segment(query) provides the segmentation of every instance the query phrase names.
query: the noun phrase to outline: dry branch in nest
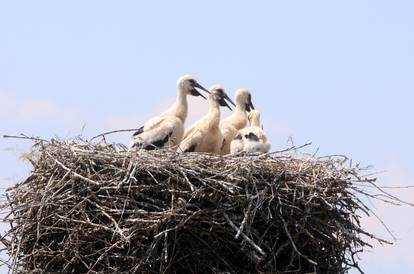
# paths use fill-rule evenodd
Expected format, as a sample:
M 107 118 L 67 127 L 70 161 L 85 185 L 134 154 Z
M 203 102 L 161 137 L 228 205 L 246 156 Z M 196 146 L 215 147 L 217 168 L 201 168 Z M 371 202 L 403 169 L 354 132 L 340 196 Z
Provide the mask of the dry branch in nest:
M 84 141 L 42 140 L 38 139 L 29 158 L 34 168 L 29 178 L 8 190 L 5 206 L 11 212 L 5 219 L 12 227 L 2 239 L 10 258 L 9 265 L 13 273 L 43 272 L 70 273 L 257 273 L 267 272 L 276 273 L 344 273 L 351 268 L 359 268 L 355 255 L 370 245 L 365 239 L 374 239 L 384 243 L 360 227 L 360 213 L 369 214 L 369 210 L 359 199 L 361 193 L 366 185 L 374 185 L 372 180 L 360 177 L 360 169 L 348 165 L 343 157 L 294 157 L 292 151 L 256 156 L 221 156 L 196 153 L 180 154 L 166 150 L 129 152 L 124 148 L 116 145 L 94 144 Z M 394 198 L 382 193 L 381 198 L 392 202 Z

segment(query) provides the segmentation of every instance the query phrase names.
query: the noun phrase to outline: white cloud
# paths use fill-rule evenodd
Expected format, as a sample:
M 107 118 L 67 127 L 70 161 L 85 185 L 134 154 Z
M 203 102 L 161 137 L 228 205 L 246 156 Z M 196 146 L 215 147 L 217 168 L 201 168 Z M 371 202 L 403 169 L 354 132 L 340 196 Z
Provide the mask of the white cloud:
M 43 100 L 36 99 L 25 97 L 20 97 L 10 94 L 0 93 L 0 119 L 10 119 L 19 121 L 23 121 L 39 119 L 51 116 L 59 111 L 59 108 L 50 102 Z
M 161 100 L 159 104 L 155 106 L 153 110 L 148 113 L 137 113 L 133 115 L 118 115 L 110 116 L 106 117 L 106 127 L 110 130 L 114 130 L 132 128 L 136 128 L 144 124 L 146 120 L 147 120 L 156 115 L 157 115 L 174 103 L 174 99 L 170 98 L 166 98 Z
M 47 128 L 50 130 L 49 134 L 61 131 L 64 129 L 80 128 L 83 123 L 82 118 L 83 116 L 79 110 L 73 110 L 50 101 L 46 100 L 29 97 L 18 96 L 9 92 L 4 92 L 0 92 L 0 120 L 2 125 L 6 125 L 6 129 L 3 126 L 2 130 L 6 130 L 35 129 L 39 127 Z M 30 134 L 30 132 L 25 133 Z

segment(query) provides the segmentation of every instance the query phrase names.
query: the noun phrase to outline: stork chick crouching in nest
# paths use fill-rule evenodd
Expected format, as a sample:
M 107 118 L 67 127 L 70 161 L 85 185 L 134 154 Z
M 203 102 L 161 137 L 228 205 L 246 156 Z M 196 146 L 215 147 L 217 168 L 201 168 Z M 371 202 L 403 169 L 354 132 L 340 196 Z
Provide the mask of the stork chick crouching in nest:
M 230 153 L 230 147 L 231 143 L 237 134 L 239 130 L 245 128 L 248 120 L 247 113 L 251 111 L 254 107 L 252 101 L 252 97 L 250 91 L 247 89 L 243 88 L 237 90 L 235 95 L 236 107 L 232 115 L 222 120 L 220 124 L 220 129 L 222 133 L 224 140 L 223 146 L 221 150 L 221 154 L 225 155 Z
M 266 153 L 270 150 L 271 146 L 270 142 L 268 142 L 266 134 L 260 126 L 260 113 L 256 110 L 252 110 L 249 114 L 250 127 L 245 128 L 239 131 L 235 138 L 231 144 L 231 153 L 234 154 L 242 152 L 253 153 Z
M 209 111 L 206 116 L 205 116 L 197 122 L 185 132 L 184 139 L 181 143 L 178 149 L 178 152 L 197 152 L 220 153 L 223 143 L 223 137 L 219 127 L 220 119 L 220 107 L 228 107 L 231 111 L 231 108 L 226 101 L 226 100 L 235 105 L 225 92 L 222 86 L 216 85 L 211 88 L 211 93 L 209 96 Z
M 187 96 L 200 96 L 206 99 L 196 88 L 209 92 L 205 88 L 198 84 L 196 80 L 188 75 L 184 75 L 177 82 L 177 96 L 175 104 L 163 113 L 160 115 L 151 119 L 133 135 L 133 140 L 130 146 L 133 149 L 141 148 L 144 149 L 151 150 L 159 148 L 165 148 L 177 146 L 182 141 L 184 130 L 184 125 L 188 112 L 188 107 Z

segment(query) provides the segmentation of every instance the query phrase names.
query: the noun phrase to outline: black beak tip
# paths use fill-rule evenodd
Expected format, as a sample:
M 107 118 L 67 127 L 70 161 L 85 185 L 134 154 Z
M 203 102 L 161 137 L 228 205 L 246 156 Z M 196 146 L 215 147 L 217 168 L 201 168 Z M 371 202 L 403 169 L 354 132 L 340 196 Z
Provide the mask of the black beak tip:
M 236 106 L 236 104 L 227 96 L 226 95 L 226 100 L 231 103 L 235 108 Z
M 205 88 L 201 85 L 197 83 L 196 82 L 195 87 L 200 89 L 208 93 L 209 95 L 210 93 L 210 91 Z
M 224 100 L 224 106 L 226 106 L 230 111 L 234 111 L 233 110 L 229 104 Z
M 203 87 L 201 87 L 201 89 L 209 94 L 211 94 L 211 92 L 205 88 Z

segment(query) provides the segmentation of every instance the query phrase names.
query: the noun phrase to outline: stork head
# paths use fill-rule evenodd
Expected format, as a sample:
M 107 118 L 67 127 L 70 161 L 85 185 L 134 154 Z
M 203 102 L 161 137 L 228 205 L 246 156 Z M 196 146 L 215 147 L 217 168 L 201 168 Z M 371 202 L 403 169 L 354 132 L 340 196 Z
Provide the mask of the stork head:
M 236 90 L 236 97 L 235 95 L 236 101 L 236 105 L 241 107 L 242 109 L 247 111 L 250 112 L 250 111 L 255 109 L 253 104 L 252 102 L 252 98 L 251 93 L 248 89 L 244 88 L 243 88 Z
M 249 112 L 248 117 L 251 127 L 252 126 L 260 127 L 260 121 L 261 117 L 260 112 L 256 110 L 253 110 Z
M 210 92 L 198 83 L 192 76 L 188 75 L 184 75 L 178 79 L 177 84 L 178 89 L 183 92 L 187 95 L 196 96 L 200 96 L 206 99 L 206 97 L 202 95 L 198 89 L 202 90 L 208 93 L 210 93 Z
M 234 106 L 235 106 L 234 102 L 230 99 L 224 89 L 221 85 L 215 85 L 210 88 L 211 93 L 210 98 L 215 101 L 219 103 L 219 105 L 223 107 L 228 107 L 231 111 L 232 109 L 228 104 L 227 102 L 229 102 Z

